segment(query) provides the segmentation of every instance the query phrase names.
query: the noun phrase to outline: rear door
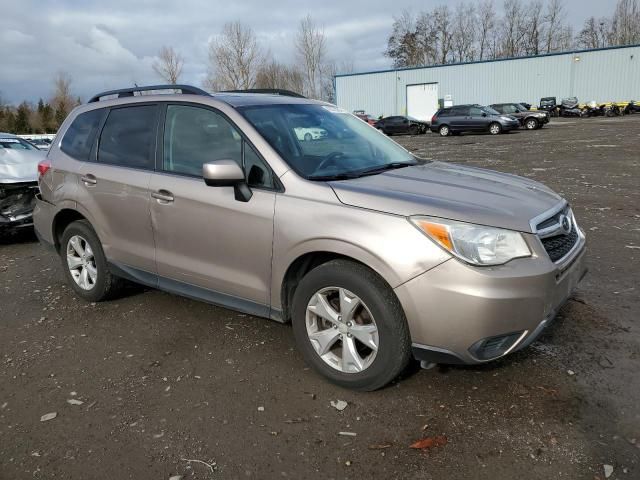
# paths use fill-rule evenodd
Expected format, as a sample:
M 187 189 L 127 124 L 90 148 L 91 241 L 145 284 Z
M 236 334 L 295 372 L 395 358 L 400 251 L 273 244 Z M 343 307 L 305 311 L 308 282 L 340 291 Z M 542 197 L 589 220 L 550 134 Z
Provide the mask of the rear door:
M 90 162 L 83 163 L 80 169 L 80 178 L 78 184 L 78 203 L 86 210 L 101 241 L 107 258 L 120 267 L 132 267 L 153 274 L 155 270 L 154 245 L 149 210 L 149 184 L 155 161 L 158 112 L 158 104 L 137 104 L 128 106 L 111 108 L 104 122 Z
M 178 103 L 166 105 L 162 122 L 162 145 L 156 173 L 152 176 L 150 188 L 152 198 L 150 207 L 154 230 L 160 286 L 201 297 L 206 296 L 210 301 L 259 315 L 268 316 L 269 308 L 273 224 L 277 181 L 269 167 L 229 119 L 216 109 L 199 105 Z M 208 187 L 202 179 L 202 167 L 204 163 L 220 159 L 234 160 L 242 166 L 253 195 L 248 202 L 236 200 L 233 187 Z

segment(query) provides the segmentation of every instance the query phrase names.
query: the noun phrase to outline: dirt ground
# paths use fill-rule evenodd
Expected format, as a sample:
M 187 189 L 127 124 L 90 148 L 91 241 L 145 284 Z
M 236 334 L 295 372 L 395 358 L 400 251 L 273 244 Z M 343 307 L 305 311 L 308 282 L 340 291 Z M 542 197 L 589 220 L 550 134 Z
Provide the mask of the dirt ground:
M 153 290 L 133 288 L 117 301 L 90 305 L 76 298 L 63 281 L 59 260 L 38 244 L 29 232 L 0 240 L 0 479 L 166 479 L 179 474 L 185 479 L 287 478 L 477 479 L 605 479 L 604 464 L 613 467 L 612 479 L 640 479 L 640 298 L 638 294 L 640 258 L 640 115 L 625 118 L 556 120 L 542 130 L 497 136 L 475 135 L 441 138 L 433 134 L 395 139 L 423 157 L 481 166 L 531 177 L 550 185 L 569 199 L 588 238 L 590 272 L 551 329 L 529 349 L 479 368 L 440 366 L 427 371 L 412 367 L 398 382 L 376 393 L 356 393 L 333 386 L 308 369 L 295 349 L 291 327 Z M 416 439 L 444 434 L 447 444 L 423 451 L 408 448 Z M 340 399 L 349 403 L 341 412 L 329 402 Z M 42 423 L 41 416 L 55 412 L 56 418 Z

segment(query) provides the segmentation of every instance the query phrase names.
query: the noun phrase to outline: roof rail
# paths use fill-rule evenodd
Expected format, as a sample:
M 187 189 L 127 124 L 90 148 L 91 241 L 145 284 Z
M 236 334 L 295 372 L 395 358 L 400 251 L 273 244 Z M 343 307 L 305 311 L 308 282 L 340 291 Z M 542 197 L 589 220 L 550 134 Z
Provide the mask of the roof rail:
M 289 90 L 283 89 L 256 88 L 255 88 L 251 89 L 226 90 L 218 93 L 247 93 L 270 94 L 293 97 L 302 98 L 307 98 L 302 95 L 298 93 Z
M 180 94 L 189 94 L 209 96 L 209 93 L 199 88 L 193 86 L 180 84 L 167 85 L 138 86 L 122 89 L 106 91 L 95 95 L 89 99 L 88 103 L 92 103 L 100 101 L 101 98 L 106 96 L 117 95 L 117 98 L 130 97 L 134 96 L 135 92 L 139 92 L 161 90 L 180 90 Z

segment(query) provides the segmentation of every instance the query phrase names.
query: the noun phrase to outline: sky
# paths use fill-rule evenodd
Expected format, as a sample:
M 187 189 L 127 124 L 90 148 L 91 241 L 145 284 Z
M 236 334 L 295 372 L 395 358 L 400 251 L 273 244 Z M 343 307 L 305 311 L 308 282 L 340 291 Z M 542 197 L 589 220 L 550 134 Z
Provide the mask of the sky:
M 100 91 L 130 86 L 163 83 L 151 67 L 154 57 L 162 45 L 173 46 L 186 59 L 181 82 L 201 86 L 207 71 L 207 47 L 209 40 L 219 34 L 225 22 L 239 21 L 253 28 L 262 47 L 283 63 L 295 63 L 294 40 L 299 21 L 309 13 L 325 30 L 328 56 L 338 64 L 345 61 L 353 64 L 356 71 L 383 69 L 390 67 L 390 60 L 383 55 L 394 17 L 405 8 L 415 12 L 442 4 L 442 0 L 321 0 L 288 0 L 268 2 L 263 0 L 180 0 L 176 1 L 128 0 L 0 0 L 0 95 L 6 103 L 18 104 L 23 100 L 35 102 L 41 97 L 47 99 L 53 94 L 53 78 L 62 70 L 72 77 L 71 92 L 85 100 Z M 610 15 L 615 5 L 615 0 L 565 0 L 566 19 L 577 28 L 590 16 Z

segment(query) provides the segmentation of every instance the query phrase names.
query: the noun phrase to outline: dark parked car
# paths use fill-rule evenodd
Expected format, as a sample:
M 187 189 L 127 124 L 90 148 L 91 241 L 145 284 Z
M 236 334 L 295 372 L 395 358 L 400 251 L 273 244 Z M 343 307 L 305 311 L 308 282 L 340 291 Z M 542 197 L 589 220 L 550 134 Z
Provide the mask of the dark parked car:
M 428 123 L 410 117 L 402 116 L 391 116 L 378 120 L 374 125 L 374 127 L 388 135 L 399 134 L 407 134 L 416 135 L 425 133 L 429 127 Z
M 521 126 L 529 130 L 539 129 L 549 122 L 550 118 L 549 113 L 544 111 L 529 111 L 524 105 L 517 103 L 502 103 L 500 104 L 496 104 L 490 105 L 490 107 L 502 114 L 514 116 L 519 120 Z
M 432 132 L 436 132 L 443 136 L 453 135 L 465 132 L 488 132 L 494 135 L 516 129 L 520 128 L 520 123 L 515 117 L 507 115 L 503 115 L 490 107 L 483 106 L 477 105 L 460 105 L 441 109 L 433 116 L 430 128 Z
M 537 110 L 543 110 L 547 112 L 552 116 L 556 117 L 559 113 L 558 108 L 556 97 L 545 97 L 540 99 L 540 104 Z

